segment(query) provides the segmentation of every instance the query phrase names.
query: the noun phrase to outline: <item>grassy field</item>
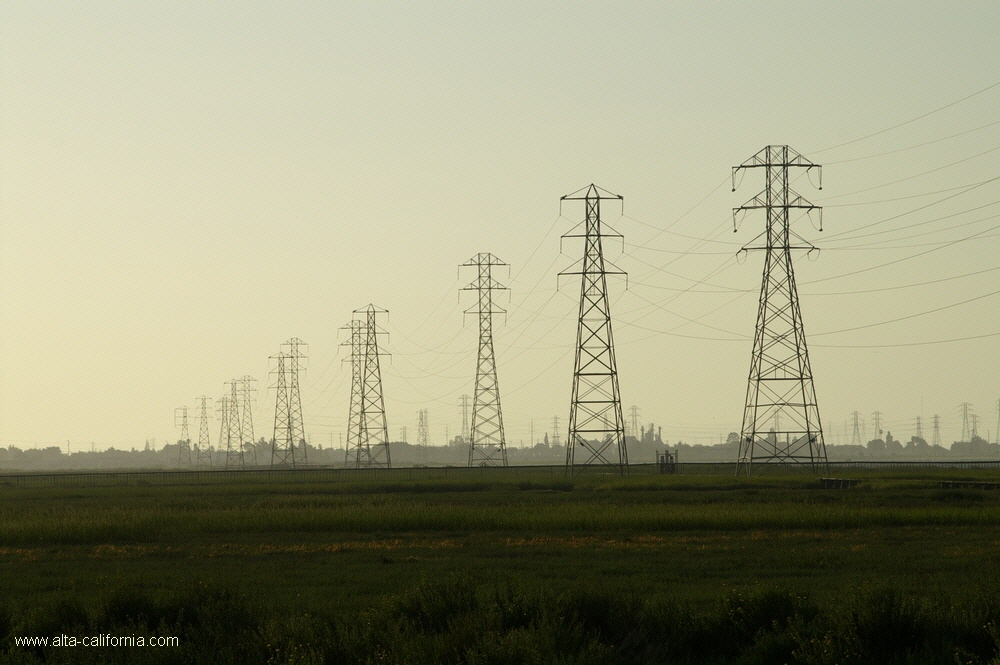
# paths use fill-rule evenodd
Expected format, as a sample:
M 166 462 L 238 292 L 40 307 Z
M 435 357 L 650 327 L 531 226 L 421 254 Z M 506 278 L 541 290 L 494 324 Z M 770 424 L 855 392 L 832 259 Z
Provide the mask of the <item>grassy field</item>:
M 751 481 L 718 476 L 566 477 L 539 474 L 537 478 L 347 483 L 0 490 L 0 656 L 11 662 L 192 662 L 192 654 L 218 662 L 551 662 L 936 662 L 985 663 L 996 657 L 1000 620 L 1000 490 L 941 489 L 941 479 L 997 480 L 996 471 L 923 470 L 893 473 L 853 472 L 863 483 L 851 489 L 823 490 L 813 478 L 775 475 Z M 182 647 L 122 655 L 130 650 L 67 650 L 14 647 L 12 635 L 106 630 L 118 627 L 182 634 Z M 251 652 L 218 639 L 227 631 Z

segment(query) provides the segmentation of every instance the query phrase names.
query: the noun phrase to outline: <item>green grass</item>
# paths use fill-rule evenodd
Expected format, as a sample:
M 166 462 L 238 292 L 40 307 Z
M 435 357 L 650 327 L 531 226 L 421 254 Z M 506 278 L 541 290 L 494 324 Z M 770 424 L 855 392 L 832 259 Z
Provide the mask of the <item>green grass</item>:
M 914 472 L 851 473 L 864 481 L 850 490 L 822 490 L 814 478 L 772 475 L 752 480 L 715 476 L 577 477 L 552 476 L 355 483 L 125 487 L 0 490 L 0 632 L 38 630 L 73 624 L 96 630 L 142 621 L 183 634 L 206 653 L 231 654 L 214 660 L 293 662 L 363 662 L 385 652 L 384 662 L 743 662 L 771 662 L 769 648 L 789 662 L 883 662 L 851 656 L 881 621 L 903 635 L 936 630 L 933 639 L 897 662 L 987 662 L 996 655 L 991 592 L 1000 591 L 1000 491 L 940 488 L 941 479 L 996 480 L 996 472 L 919 470 Z M 184 624 L 179 615 L 226 613 L 218 605 L 237 604 L 255 631 L 245 639 L 265 650 L 249 655 L 210 641 L 223 624 Z M 351 618 L 416 624 L 385 639 L 365 632 Z M 63 658 L 14 650 L 2 636 L 0 658 Z M 448 619 L 435 618 L 441 594 L 456 596 Z M 638 625 L 631 652 L 615 641 Z M 701 654 L 693 646 L 702 635 L 719 649 Z M 673 636 L 675 646 L 658 646 L 657 631 Z M 594 630 L 593 621 L 618 621 L 617 627 Z M 581 602 L 594 617 L 575 620 Z M 335 644 L 361 644 L 349 653 L 336 651 Z

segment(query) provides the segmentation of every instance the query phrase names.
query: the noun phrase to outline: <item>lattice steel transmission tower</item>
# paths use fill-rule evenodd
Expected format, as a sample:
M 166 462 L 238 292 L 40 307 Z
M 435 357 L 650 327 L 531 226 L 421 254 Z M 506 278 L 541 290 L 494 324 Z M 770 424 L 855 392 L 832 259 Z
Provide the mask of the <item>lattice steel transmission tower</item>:
M 916 417 L 915 436 L 920 439 L 923 439 L 922 424 L 922 419 L 921 415 Z
M 179 452 L 179 460 L 178 464 L 179 468 L 192 467 L 191 446 L 191 442 L 189 433 L 188 412 L 188 407 L 184 406 L 175 409 L 175 426 L 181 427 L 181 437 L 178 442 Z
M 256 401 L 257 381 L 253 376 L 245 375 L 240 379 L 239 400 L 241 419 L 241 434 L 242 448 L 245 463 L 256 467 L 258 463 L 253 418 L 253 405 Z
M 559 417 L 554 415 L 553 419 L 552 432 L 552 436 L 551 445 L 555 447 L 561 445 L 561 439 L 559 421 Z
M 942 441 L 940 431 L 940 420 L 939 415 L 935 414 L 932 418 L 933 428 L 932 445 L 938 446 L 942 446 Z
M 274 433 L 272 441 L 271 467 L 298 467 L 307 465 L 307 449 L 299 387 L 299 373 L 304 367 L 303 362 L 306 357 L 303 349 L 306 345 L 300 338 L 292 338 L 281 345 L 279 353 L 271 358 L 276 361 L 276 368 L 273 372 L 276 376 L 276 400 Z
M 882 420 L 883 413 L 879 411 L 876 411 L 872 413 L 874 432 L 876 439 L 882 439 L 883 430 L 882 425 L 883 421 Z
M 607 285 L 607 275 L 625 275 L 605 258 L 603 251 L 603 239 L 609 237 L 622 238 L 619 234 L 602 229 L 601 200 L 623 201 L 623 197 L 603 190 L 592 184 L 564 197 L 559 201 L 583 201 L 585 209 L 582 234 L 574 230 L 561 238 L 583 238 L 585 242 L 584 254 L 578 269 L 568 269 L 559 275 L 581 275 L 581 290 L 567 446 L 567 468 L 574 472 L 593 467 L 612 467 L 622 474 L 627 473 L 628 461 L 624 423 L 612 330 L 612 323 Z
M 470 411 L 470 404 L 471 396 L 467 394 L 462 394 L 459 399 L 459 408 L 462 415 L 462 424 L 461 435 L 463 442 L 468 443 L 470 440 L 470 423 L 469 419 Z
M 816 249 L 790 229 L 789 210 L 796 209 L 808 212 L 821 210 L 790 189 L 789 169 L 796 167 L 820 170 L 818 166 L 787 146 L 767 146 L 742 164 L 733 168 L 733 192 L 736 188 L 736 175 L 748 169 L 765 168 L 765 190 L 734 211 L 734 230 L 738 228 L 737 214 L 763 208 L 767 217 L 765 231 L 755 239 L 763 239 L 763 246 L 744 246 L 744 250 L 764 250 L 765 258 L 754 344 L 746 398 L 737 470 L 751 476 L 756 466 L 798 466 L 817 472 L 828 469 L 827 456 L 793 269 L 792 251 Z M 781 429 L 768 430 L 768 425 L 778 418 L 785 422 Z
M 243 451 L 242 422 L 240 416 L 239 383 L 238 379 L 234 379 L 226 384 L 228 388 L 224 406 L 224 420 L 226 421 L 225 456 L 224 468 L 245 468 L 245 461 Z
M 508 462 L 492 331 L 492 314 L 506 314 L 505 310 L 496 304 L 494 292 L 508 289 L 493 277 L 494 268 L 510 267 L 506 263 L 489 253 L 479 253 L 460 266 L 476 268 L 476 278 L 462 291 L 475 291 L 478 295 L 476 307 L 465 312 L 478 314 L 479 328 L 479 340 L 471 428 L 469 438 L 469 466 L 507 466 Z
M 641 409 L 637 406 L 634 405 L 629 408 L 629 435 L 636 439 L 640 438 Z
M 425 447 L 429 446 L 429 435 L 428 412 L 425 408 L 417 411 L 417 445 Z
M 364 315 L 362 320 L 354 319 L 348 327 L 351 334 L 352 392 L 346 459 L 346 466 L 355 468 L 391 467 L 388 431 L 384 405 L 379 357 L 386 354 L 378 349 L 378 336 L 388 334 L 377 325 L 377 316 L 388 311 L 370 304 L 365 308 L 354 311 L 355 316 Z
M 861 430 L 861 414 L 857 411 L 852 411 L 853 425 L 853 429 L 851 445 L 863 445 Z
M 208 422 L 210 415 L 209 405 L 211 398 L 207 396 L 201 396 L 196 399 L 200 402 L 199 409 L 200 409 L 199 424 L 199 439 L 196 448 L 196 463 L 199 468 L 204 467 L 212 468 L 213 453 L 210 441 L 210 435 Z
M 972 405 L 968 402 L 963 402 L 960 406 L 963 422 L 962 426 L 961 441 L 966 442 L 970 441 L 975 434 L 974 416 L 972 416 Z

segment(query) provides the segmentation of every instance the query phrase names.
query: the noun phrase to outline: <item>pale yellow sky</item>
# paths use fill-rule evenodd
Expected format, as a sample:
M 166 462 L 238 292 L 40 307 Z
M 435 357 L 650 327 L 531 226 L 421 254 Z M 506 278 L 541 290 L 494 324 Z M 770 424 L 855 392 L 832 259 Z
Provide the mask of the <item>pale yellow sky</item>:
M 533 420 L 537 438 L 568 416 L 578 287 L 555 277 L 582 249 L 557 240 L 581 218 L 582 209 L 559 208 L 558 197 L 593 182 L 625 197 L 624 216 L 608 208 L 604 219 L 625 236 L 625 251 L 610 256 L 630 277 L 612 287 L 623 405 L 638 405 L 670 442 L 713 443 L 740 423 L 762 265 L 759 254 L 739 263 L 734 252 L 763 229 L 763 217 L 748 217 L 734 236 L 730 213 L 764 186 L 752 173 L 731 193 L 729 170 L 768 144 L 788 144 L 825 167 L 822 192 L 803 177 L 794 188 L 825 210 L 823 233 L 801 219 L 794 228 L 824 251 L 796 264 L 804 321 L 828 443 L 841 443 L 850 411 L 882 411 L 896 438 L 910 436 L 916 416 L 940 414 L 946 443 L 959 436 L 958 404 L 970 401 L 995 438 L 1000 369 L 1000 87 L 999 4 L 983 3 L 348 3 L 12 3 L 0 6 L 0 445 L 141 445 L 146 438 L 175 439 L 173 408 L 223 393 L 223 382 L 250 373 L 267 385 L 268 359 L 289 336 L 307 340 L 311 356 L 303 394 L 306 427 L 316 443 L 338 442 L 346 427 L 350 383 L 337 329 L 370 301 L 390 310 L 384 385 L 390 434 L 407 425 L 413 440 L 417 409 L 429 409 L 433 443 L 459 428 L 458 396 L 473 390 L 477 334 L 473 318 L 463 322 L 457 265 L 483 251 L 511 263 L 509 317 L 497 325 L 496 350 L 508 441 L 527 443 Z M 256 431 L 270 437 L 274 394 L 261 389 Z

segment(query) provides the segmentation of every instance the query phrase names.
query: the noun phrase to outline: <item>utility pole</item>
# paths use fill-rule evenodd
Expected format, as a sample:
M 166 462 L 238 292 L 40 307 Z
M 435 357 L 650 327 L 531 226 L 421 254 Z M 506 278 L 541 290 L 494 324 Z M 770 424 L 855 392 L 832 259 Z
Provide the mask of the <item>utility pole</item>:
M 733 168 L 733 192 L 737 173 L 752 168 L 765 168 L 766 184 L 764 191 L 733 212 L 735 232 L 738 213 L 764 208 L 767 217 L 765 232 L 756 237 L 763 240 L 763 245 L 745 246 L 743 250 L 764 250 L 765 257 L 753 351 L 749 375 L 737 468 L 737 474 L 753 475 L 755 465 L 800 465 L 815 473 L 829 468 L 793 267 L 792 250 L 814 250 L 813 246 L 790 230 L 789 210 L 819 211 L 821 220 L 821 210 L 790 189 L 789 169 L 795 167 L 815 169 L 821 173 L 820 168 L 787 146 L 767 146 L 741 165 Z M 783 414 L 786 422 L 783 429 L 776 428 L 773 435 L 767 431 L 769 421 L 778 421 Z
M 492 330 L 493 314 L 507 313 L 495 303 L 494 292 L 509 290 L 492 276 L 494 268 L 510 266 L 490 253 L 480 253 L 459 266 L 459 272 L 463 268 L 476 268 L 476 279 L 460 290 L 477 292 L 477 304 L 464 314 L 475 313 L 479 323 L 479 336 L 476 373 L 469 445 L 468 466 L 507 466 L 508 463 Z
M 307 465 L 307 448 L 303 422 L 299 382 L 299 372 L 303 367 L 303 361 L 306 357 L 302 348 L 305 344 L 300 338 L 292 338 L 282 344 L 278 354 L 270 359 L 275 361 L 276 369 L 271 372 L 276 375 L 276 400 L 274 430 L 270 467 L 289 467 L 293 468 Z
M 379 467 L 391 468 L 388 431 L 383 398 L 379 357 L 387 354 L 378 350 L 378 336 L 388 334 L 377 325 L 377 316 L 388 312 L 370 303 L 366 308 L 354 310 L 356 317 L 348 327 L 351 331 L 352 385 L 352 395 L 346 463 L 348 467 L 360 468 Z
M 863 445 L 860 427 L 861 423 L 860 420 L 862 415 L 857 411 L 852 411 L 853 425 L 853 429 L 851 445 Z
M 207 396 L 201 396 L 196 399 L 200 402 L 199 431 L 199 438 L 196 450 L 196 463 L 197 467 L 201 468 L 205 467 L 212 468 L 212 452 L 208 421 L 210 416 L 209 405 L 211 398 Z
M 175 426 L 181 427 L 181 437 L 178 442 L 179 448 L 179 457 L 178 468 L 190 468 L 192 464 L 189 429 L 188 418 L 188 407 L 184 406 L 175 409 Z M 67 450 L 69 447 L 69 442 L 67 442 Z
M 626 274 L 605 259 L 603 252 L 603 239 L 609 237 L 622 238 L 612 230 L 609 234 L 602 227 L 601 200 L 623 201 L 623 197 L 603 190 L 592 184 L 576 192 L 560 197 L 560 207 L 564 201 L 583 201 L 585 210 L 582 234 L 575 229 L 561 238 L 583 238 L 585 243 L 583 258 L 579 264 L 559 275 L 579 275 L 581 279 L 577 335 L 568 432 L 566 464 L 568 471 L 575 473 L 594 467 L 614 467 L 622 476 L 628 472 L 628 458 L 607 285 L 607 276 Z
M 937 446 L 942 446 L 942 441 L 940 433 L 940 420 L 939 415 L 935 414 L 932 418 L 933 428 L 933 432 L 932 445 Z
M 239 393 L 240 403 L 240 410 L 242 418 L 242 449 L 246 463 L 252 466 L 257 466 L 256 445 L 254 430 L 252 405 L 256 401 L 257 381 L 254 377 L 245 374 L 240 380 L 240 389 Z

